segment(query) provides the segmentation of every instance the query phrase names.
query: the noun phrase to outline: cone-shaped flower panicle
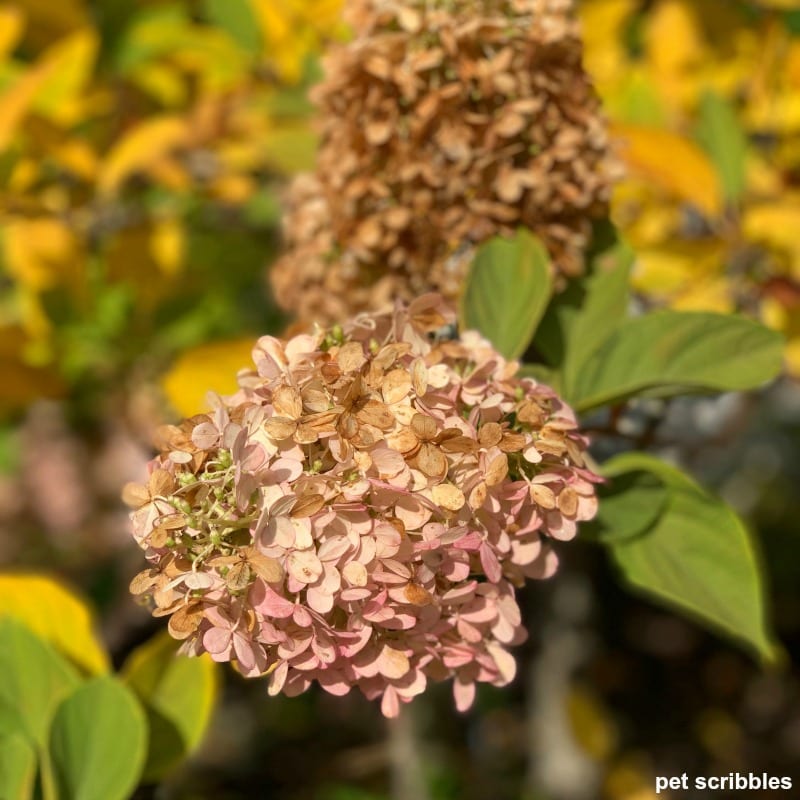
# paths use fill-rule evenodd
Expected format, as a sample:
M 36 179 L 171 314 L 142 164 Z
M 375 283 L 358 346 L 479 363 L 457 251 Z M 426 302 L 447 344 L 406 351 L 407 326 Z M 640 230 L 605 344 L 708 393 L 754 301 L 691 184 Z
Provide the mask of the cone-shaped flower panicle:
M 453 301 L 459 293 L 474 244 L 526 225 L 545 241 L 559 274 L 579 274 L 592 217 L 605 212 L 616 166 L 608 150 L 607 132 L 592 85 L 582 66 L 582 46 L 571 0 L 352 0 L 345 4 L 354 32 L 353 41 L 335 48 L 325 61 L 325 79 L 311 94 L 318 110 L 321 140 L 316 173 L 298 177 L 290 190 L 285 228 L 288 251 L 271 272 L 278 302 L 307 322 L 329 323 L 363 310 L 379 308 L 387 297 L 412 298 L 433 289 Z
M 151 464 L 148 484 L 126 486 L 125 499 L 132 507 L 133 533 L 151 565 L 132 581 L 132 593 L 150 598 L 157 616 L 170 616 L 169 629 L 190 655 L 208 651 L 216 661 L 234 661 L 245 676 L 270 675 L 269 692 L 296 695 L 316 681 L 328 692 L 341 695 L 358 686 L 369 698 L 381 697 L 383 713 L 392 716 L 431 680 L 454 679 L 454 695 L 460 710 L 470 706 L 477 681 L 502 686 L 513 678 L 516 664 L 506 648 L 525 639 L 514 591 L 526 578 L 548 578 L 558 565 L 550 542 L 574 537 L 577 523 L 596 512 L 595 476 L 583 461 L 586 441 L 578 432 L 574 414 L 549 387 L 516 375 L 518 364 L 506 361 L 474 331 L 452 339 L 454 316 L 438 295 L 426 295 L 389 313 L 359 316 L 345 326 L 283 341 L 263 336 L 254 349 L 255 370 L 241 373 L 238 394 L 216 402 L 212 412 L 164 429 L 162 453 Z

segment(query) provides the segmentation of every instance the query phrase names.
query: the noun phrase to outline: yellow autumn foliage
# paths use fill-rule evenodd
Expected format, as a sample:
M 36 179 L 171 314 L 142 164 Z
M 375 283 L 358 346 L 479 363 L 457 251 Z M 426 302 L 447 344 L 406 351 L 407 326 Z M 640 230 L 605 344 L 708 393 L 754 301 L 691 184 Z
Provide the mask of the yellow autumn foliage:
M 688 0 L 655 0 L 644 13 L 633 0 L 580 0 L 586 43 L 586 62 L 605 103 L 628 173 L 616 193 L 613 217 L 638 254 L 635 285 L 652 302 L 680 309 L 758 312 L 764 321 L 788 335 L 787 361 L 790 371 L 800 376 L 800 251 L 796 239 L 800 184 L 800 37 L 783 11 L 798 10 L 793 0 L 753 4 L 699 3 Z

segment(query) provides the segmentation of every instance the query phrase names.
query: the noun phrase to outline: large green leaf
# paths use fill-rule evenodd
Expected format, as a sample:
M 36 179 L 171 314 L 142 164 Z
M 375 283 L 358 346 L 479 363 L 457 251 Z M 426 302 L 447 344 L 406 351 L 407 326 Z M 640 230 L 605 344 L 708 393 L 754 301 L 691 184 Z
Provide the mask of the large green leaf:
M 513 238 L 496 237 L 480 247 L 469 272 L 460 308 L 460 324 L 463 330 L 479 330 L 506 358 L 515 359 L 522 355 L 530 342 L 551 297 L 552 285 L 549 256 L 541 242 L 529 231 L 521 228 Z
M 37 759 L 34 746 L 21 734 L 0 735 L 0 799 L 5 800 L 30 800 L 33 796 L 37 767 Z
M 625 244 L 620 243 L 596 259 L 593 274 L 586 282 L 584 299 L 580 311 L 573 319 L 567 333 L 566 350 L 563 371 L 563 384 L 567 392 L 575 385 L 586 362 L 612 335 L 626 319 L 630 300 L 630 276 L 635 257 L 632 250 Z
M 626 470 L 618 475 L 614 473 L 612 460 L 611 466 L 603 469 L 604 476 L 609 478 L 608 482 L 598 487 L 599 508 L 596 518 L 582 526 L 582 532 L 595 537 L 605 544 L 620 542 L 642 535 L 652 528 L 667 509 L 670 496 L 669 489 L 659 476 L 648 470 Z
M 629 585 L 658 601 L 683 611 L 712 629 L 729 636 L 766 660 L 774 660 L 778 651 L 770 633 L 767 618 L 764 579 L 753 541 L 736 513 L 722 501 L 707 492 L 681 471 L 651 456 L 640 453 L 630 453 L 612 459 L 604 468 L 604 474 L 621 476 L 649 471 L 664 483 L 669 493 L 666 508 L 649 530 L 634 538 L 607 540 L 613 560 Z
M 209 657 L 191 658 L 176 655 L 176 642 L 164 632 L 150 640 L 132 653 L 122 670 L 123 678 L 145 706 L 150 725 L 150 744 L 144 775 L 145 780 L 160 780 L 199 744 L 206 730 L 214 708 L 218 691 L 218 667 Z
M 19 620 L 38 636 L 49 643 L 74 663 L 89 673 L 97 674 L 109 671 L 109 658 L 94 632 L 95 625 L 91 610 L 85 601 L 58 581 L 45 575 L 30 573 L 0 574 L 0 618 L 8 616 Z
M 716 168 L 723 193 L 728 202 L 738 202 L 746 188 L 747 182 L 746 172 L 747 139 L 742 129 L 735 110 L 726 99 L 713 92 L 705 92 L 701 99 L 699 111 L 698 139 L 709 154 Z
M 58 705 L 79 683 L 78 672 L 51 647 L 31 632 L 19 621 L 9 618 L 0 619 L 0 728 L 0 734 L 21 734 L 41 748 L 46 745 L 50 723 Z
M 50 760 L 56 795 L 60 800 L 125 800 L 130 797 L 139 780 L 147 751 L 147 727 L 144 713 L 132 692 L 114 677 L 104 676 L 86 682 L 61 703 L 54 717 L 50 737 Z
M 650 396 L 668 397 L 695 391 L 735 391 L 758 387 L 778 375 L 782 366 L 783 342 L 781 335 L 757 323 L 735 315 L 665 311 L 659 311 L 626 321 L 584 365 L 566 399 L 581 411 L 624 400 L 636 394 L 646 393 Z

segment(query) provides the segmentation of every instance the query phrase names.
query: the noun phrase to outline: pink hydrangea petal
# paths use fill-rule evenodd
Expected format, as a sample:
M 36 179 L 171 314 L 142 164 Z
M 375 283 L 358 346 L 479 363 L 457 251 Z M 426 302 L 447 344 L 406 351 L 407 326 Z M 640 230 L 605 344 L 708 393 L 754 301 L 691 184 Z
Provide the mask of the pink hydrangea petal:
M 453 694 L 457 710 L 463 713 L 469 710 L 474 702 L 476 691 L 476 684 L 472 681 L 464 681 L 458 677 L 453 681 Z

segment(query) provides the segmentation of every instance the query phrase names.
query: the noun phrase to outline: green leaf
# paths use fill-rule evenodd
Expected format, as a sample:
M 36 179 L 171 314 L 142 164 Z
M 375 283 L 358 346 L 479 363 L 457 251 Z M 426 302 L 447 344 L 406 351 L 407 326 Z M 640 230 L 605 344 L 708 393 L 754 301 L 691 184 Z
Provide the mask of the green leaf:
M 20 733 L 39 746 L 45 746 L 51 720 L 58 705 L 79 683 L 78 672 L 52 648 L 14 618 L 0 619 L 0 695 L 0 734 Z
M 59 800 L 125 800 L 130 797 L 139 781 L 147 749 L 147 728 L 144 714 L 133 693 L 114 677 L 104 676 L 85 683 L 60 704 L 54 719 L 50 736 L 50 757 L 53 776 Z
M 586 362 L 611 336 L 626 319 L 630 300 L 630 276 L 635 257 L 633 252 L 627 245 L 620 243 L 611 250 L 602 254 L 596 261 L 593 274 L 586 280 L 585 297 L 579 313 L 573 319 L 567 334 L 563 384 L 567 393 L 575 385 Z
M 634 395 L 646 392 L 650 396 L 667 397 L 690 392 L 746 390 L 760 386 L 777 376 L 782 368 L 783 340 L 780 335 L 755 322 L 733 315 L 668 311 L 659 311 L 626 321 L 584 365 L 566 399 L 581 411 L 624 400 Z
M 33 796 L 37 767 L 37 759 L 35 749 L 22 734 L 0 735 L 0 799 L 5 800 L 30 800 Z
M 776 659 L 777 647 L 769 631 L 763 575 L 754 544 L 740 519 L 725 503 L 707 492 L 680 470 L 646 454 L 630 453 L 612 459 L 603 469 L 606 474 L 622 475 L 629 473 L 651 472 L 666 486 L 669 496 L 665 510 L 646 533 L 631 539 L 607 541 L 613 559 L 629 585 L 659 602 L 682 611 L 713 630 L 726 635 L 767 660 Z
M 192 658 L 176 655 L 176 642 L 166 633 L 162 633 L 138 648 L 132 653 L 122 670 L 123 679 L 138 697 L 147 712 L 151 733 L 149 749 L 144 775 L 147 781 L 159 781 L 180 763 L 200 742 L 206 730 L 215 706 L 218 690 L 218 666 L 207 656 Z
M 735 203 L 742 197 L 747 185 L 746 172 L 747 140 L 735 110 L 727 100 L 714 92 L 708 91 L 702 95 L 699 110 L 699 122 L 697 134 L 699 140 L 715 165 L 725 200 Z
M 7 616 L 17 619 L 85 671 L 92 674 L 100 674 L 110 671 L 108 655 L 94 633 L 94 622 L 91 611 L 86 602 L 61 583 L 45 575 L 30 573 L 10 573 L 0 575 L 0 618 Z
M 628 540 L 644 534 L 653 527 L 667 508 L 670 492 L 661 478 L 651 472 L 643 470 L 627 471 L 615 474 L 612 460 L 610 468 L 603 467 L 602 473 L 610 479 L 607 483 L 598 487 L 599 508 L 596 518 L 583 526 L 582 530 L 605 544 L 612 544 Z
M 513 238 L 496 237 L 480 247 L 470 269 L 460 307 L 460 325 L 463 330 L 479 330 L 506 358 L 515 359 L 524 353 L 534 334 L 552 293 L 552 282 L 548 253 L 538 239 L 527 230 L 521 228 Z
M 254 55 L 258 53 L 262 46 L 262 39 L 257 21 L 248 0 L 204 0 L 203 5 L 205 13 L 210 22 L 227 31 L 245 51 Z

